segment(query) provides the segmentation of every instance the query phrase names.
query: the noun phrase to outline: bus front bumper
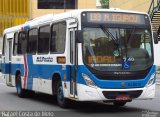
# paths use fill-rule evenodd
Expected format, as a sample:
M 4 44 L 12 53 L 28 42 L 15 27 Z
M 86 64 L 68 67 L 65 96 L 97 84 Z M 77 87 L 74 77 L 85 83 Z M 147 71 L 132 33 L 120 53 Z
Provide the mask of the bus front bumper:
M 108 89 L 94 88 L 81 84 L 77 84 L 77 88 L 78 98 L 79 101 L 99 101 L 112 100 L 116 100 L 116 97 L 119 96 L 127 96 L 131 97 L 131 100 L 140 100 L 151 99 L 155 97 L 155 89 L 156 85 L 154 84 L 148 87 L 140 88 L 124 89 Z

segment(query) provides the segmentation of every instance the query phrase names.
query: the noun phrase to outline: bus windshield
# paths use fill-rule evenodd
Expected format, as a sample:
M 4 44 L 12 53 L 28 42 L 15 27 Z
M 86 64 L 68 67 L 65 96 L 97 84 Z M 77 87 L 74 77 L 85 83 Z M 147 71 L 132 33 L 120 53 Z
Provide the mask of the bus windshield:
M 136 27 L 128 28 L 111 27 L 104 27 L 101 25 L 94 27 L 84 27 L 83 30 L 83 55 L 84 63 L 89 67 L 96 70 L 101 71 L 120 71 L 124 70 L 133 71 L 144 70 L 152 66 L 153 62 L 153 50 L 152 41 L 151 30 L 146 28 L 140 28 Z

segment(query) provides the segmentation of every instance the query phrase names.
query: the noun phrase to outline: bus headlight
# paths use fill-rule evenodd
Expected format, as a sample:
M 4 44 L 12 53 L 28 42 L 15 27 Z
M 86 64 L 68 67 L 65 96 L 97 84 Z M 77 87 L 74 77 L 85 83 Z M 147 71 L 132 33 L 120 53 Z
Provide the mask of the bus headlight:
M 94 82 L 90 79 L 90 77 L 83 73 L 82 74 L 82 75 L 87 85 L 91 87 L 96 88 L 97 87 Z
M 146 86 L 148 87 L 152 85 L 154 82 L 155 78 L 155 74 L 156 73 L 152 74 Z

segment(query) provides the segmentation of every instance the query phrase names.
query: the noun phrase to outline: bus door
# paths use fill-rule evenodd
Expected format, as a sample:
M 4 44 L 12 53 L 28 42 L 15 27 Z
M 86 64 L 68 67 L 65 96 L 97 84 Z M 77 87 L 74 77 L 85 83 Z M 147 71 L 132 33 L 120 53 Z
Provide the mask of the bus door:
M 77 28 L 77 24 L 75 21 L 75 25 L 70 26 L 69 31 L 70 48 L 70 61 L 71 65 L 70 70 L 70 97 L 77 98 L 77 70 L 78 68 L 77 63 L 78 65 L 77 59 L 78 51 L 76 41 L 76 34 Z
M 6 36 L 6 47 L 5 52 L 6 50 L 5 54 L 5 58 L 4 61 L 5 59 L 4 63 L 6 64 L 5 67 L 6 67 L 5 70 L 8 70 L 6 72 L 8 75 L 6 79 L 6 84 L 8 85 L 12 85 L 12 48 L 13 34 L 9 34 L 7 35 Z

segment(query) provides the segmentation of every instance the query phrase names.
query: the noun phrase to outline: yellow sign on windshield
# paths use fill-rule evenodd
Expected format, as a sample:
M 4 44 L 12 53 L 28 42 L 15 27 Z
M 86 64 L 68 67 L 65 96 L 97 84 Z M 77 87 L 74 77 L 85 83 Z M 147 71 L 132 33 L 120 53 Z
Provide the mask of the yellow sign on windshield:
M 91 64 L 95 62 L 98 63 L 114 63 L 115 61 L 115 57 L 113 56 L 93 56 L 95 57 L 91 56 L 88 56 L 88 63 Z

